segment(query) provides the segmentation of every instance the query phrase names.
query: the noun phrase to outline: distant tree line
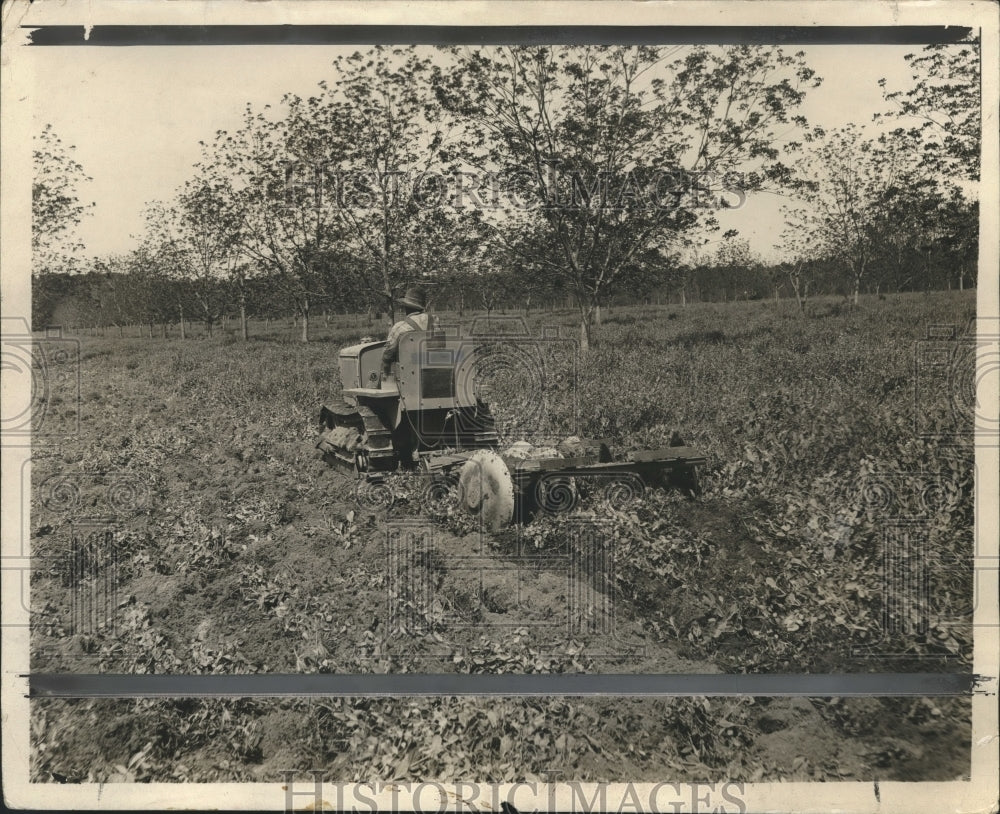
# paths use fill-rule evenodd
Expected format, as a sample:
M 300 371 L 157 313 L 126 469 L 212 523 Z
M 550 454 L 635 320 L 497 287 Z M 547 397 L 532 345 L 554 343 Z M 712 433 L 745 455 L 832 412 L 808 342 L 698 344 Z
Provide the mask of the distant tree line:
M 185 335 L 195 321 L 210 335 L 219 323 L 233 321 L 246 338 L 249 318 L 294 318 L 306 342 L 316 319 L 344 312 L 394 315 L 394 297 L 417 280 L 430 288 L 435 307 L 457 311 L 572 307 L 579 313 L 581 343 L 590 345 L 603 308 L 618 303 L 795 297 L 801 307 L 812 294 L 902 291 L 973 286 L 977 264 L 979 122 L 977 41 L 952 46 L 932 46 L 906 59 L 913 69 L 912 88 L 883 91 L 892 108 L 874 135 L 856 126 L 825 133 L 796 112 L 807 92 L 820 83 L 801 53 L 788 54 L 776 47 L 526 47 L 436 50 L 378 47 L 334 60 L 332 77 L 307 98 L 288 94 L 276 106 L 246 107 L 240 127 L 205 140 L 194 173 L 169 201 L 149 201 L 136 247 L 122 255 L 79 263 L 74 229 L 92 208 L 78 199 L 86 175 L 49 127 L 36 140 L 33 198 L 34 323 L 111 329 L 142 325 L 149 335 Z M 777 247 L 783 262 L 764 264 L 733 229 L 719 236 L 715 212 L 761 190 L 781 191 L 790 201 Z

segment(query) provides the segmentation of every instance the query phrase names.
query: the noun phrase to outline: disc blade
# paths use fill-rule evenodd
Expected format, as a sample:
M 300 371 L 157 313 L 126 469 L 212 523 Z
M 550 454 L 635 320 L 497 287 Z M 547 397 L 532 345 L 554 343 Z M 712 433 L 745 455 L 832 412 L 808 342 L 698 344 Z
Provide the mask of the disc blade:
M 467 512 L 479 515 L 484 526 L 492 532 L 511 524 L 514 513 L 514 491 L 512 478 L 504 461 L 496 454 L 487 450 L 479 450 L 462 467 L 459 477 L 459 502 Z

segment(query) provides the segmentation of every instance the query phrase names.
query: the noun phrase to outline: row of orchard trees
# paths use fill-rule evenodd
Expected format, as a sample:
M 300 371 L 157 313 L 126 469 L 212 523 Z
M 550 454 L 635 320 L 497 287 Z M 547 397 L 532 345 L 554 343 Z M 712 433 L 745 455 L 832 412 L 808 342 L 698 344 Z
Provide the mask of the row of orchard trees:
M 943 181 L 957 165 L 974 182 L 978 158 L 978 101 L 954 87 L 978 87 L 973 45 L 912 58 L 914 89 L 886 94 L 907 115 L 922 114 L 926 125 L 868 136 L 853 128 L 823 134 L 797 112 L 807 92 L 819 84 L 802 53 L 788 54 L 776 47 L 523 47 L 426 50 L 378 47 L 334 60 L 331 75 L 308 99 L 286 94 L 276 106 L 246 107 L 240 126 L 203 142 L 201 161 L 172 200 L 149 203 L 145 231 L 132 253 L 96 263 L 89 307 L 101 307 L 104 324 L 201 321 L 210 326 L 222 315 L 256 313 L 293 307 L 307 341 L 312 318 L 324 310 L 393 311 L 393 296 L 414 280 L 427 284 L 435 300 L 458 308 L 567 299 L 579 310 L 582 341 L 588 345 L 603 302 L 668 287 L 685 297 L 692 281 L 749 267 L 729 233 L 709 262 L 697 252 L 716 225 L 713 213 L 768 188 L 796 196 L 781 247 L 787 262 L 769 273 L 788 282 L 801 299 L 818 268 L 836 268 L 856 295 L 874 282 L 905 287 L 917 257 L 928 271 L 955 263 L 974 274 L 975 207 L 960 187 Z M 37 255 L 83 212 L 71 194 L 54 203 L 43 173 L 35 175 Z M 58 164 L 48 150 L 41 165 Z
M 905 57 L 913 75 L 911 88 L 889 90 L 884 80 L 879 81 L 892 112 L 875 118 L 884 125 L 874 137 L 853 124 L 830 134 L 816 148 L 801 155 L 790 185 L 798 201 L 785 209 L 786 227 L 780 247 L 787 260 L 796 294 L 800 298 L 811 278 L 832 261 L 848 281 L 855 305 L 863 285 L 876 292 L 882 287 L 899 289 L 933 282 L 938 287 L 962 287 L 976 282 L 979 211 L 974 191 L 979 182 L 981 127 L 979 39 L 948 46 L 931 46 Z

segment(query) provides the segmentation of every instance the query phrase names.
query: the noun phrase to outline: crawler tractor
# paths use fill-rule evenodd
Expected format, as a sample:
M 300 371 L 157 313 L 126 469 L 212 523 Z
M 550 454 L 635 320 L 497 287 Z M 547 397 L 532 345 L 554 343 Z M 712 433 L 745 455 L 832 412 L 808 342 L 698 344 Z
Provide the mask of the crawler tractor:
M 381 376 L 383 342 L 367 342 L 342 349 L 339 356 L 343 403 L 321 408 L 321 436 L 317 445 L 327 462 L 344 467 L 369 480 L 377 480 L 398 469 L 420 471 L 437 483 L 456 484 L 459 505 L 478 516 L 493 531 L 539 510 L 558 511 L 575 505 L 578 485 L 597 482 L 608 496 L 634 495 L 656 481 L 697 492 L 697 467 L 706 460 L 674 434 L 667 448 L 633 453 L 626 459 L 617 461 L 604 441 L 573 438 L 532 456 L 530 444 L 520 442 L 502 453 L 493 415 L 478 393 L 477 361 L 480 345 L 475 339 L 415 330 L 400 337 L 398 359 L 388 377 Z

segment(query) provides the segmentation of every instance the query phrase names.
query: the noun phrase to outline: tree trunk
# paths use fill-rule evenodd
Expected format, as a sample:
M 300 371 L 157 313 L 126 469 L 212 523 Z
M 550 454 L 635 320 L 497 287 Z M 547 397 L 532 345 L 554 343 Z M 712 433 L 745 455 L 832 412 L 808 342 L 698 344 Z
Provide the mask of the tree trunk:
M 601 307 L 598 303 L 598 305 L 594 306 L 593 313 L 593 323 L 595 327 L 600 327 L 602 323 L 602 318 Z
M 240 314 L 241 336 L 244 341 L 248 341 L 248 323 L 247 319 L 246 306 L 244 301 L 241 301 L 240 306 Z
M 860 278 L 856 277 L 854 282 L 853 293 L 853 305 L 855 308 L 858 307 L 859 302 Z
M 580 344 L 580 349 L 581 355 L 586 355 L 594 344 L 594 314 L 598 307 L 596 302 L 581 301 L 579 306 L 581 321 Z
M 687 304 L 686 299 L 686 287 L 681 287 L 680 291 L 681 307 L 685 309 Z
M 308 344 L 309 338 L 309 306 L 307 302 L 302 305 L 301 333 L 301 341 Z
M 154 325 L 151 320 L 148 324 L 148 338 L 153 340 L 154 336 Z

